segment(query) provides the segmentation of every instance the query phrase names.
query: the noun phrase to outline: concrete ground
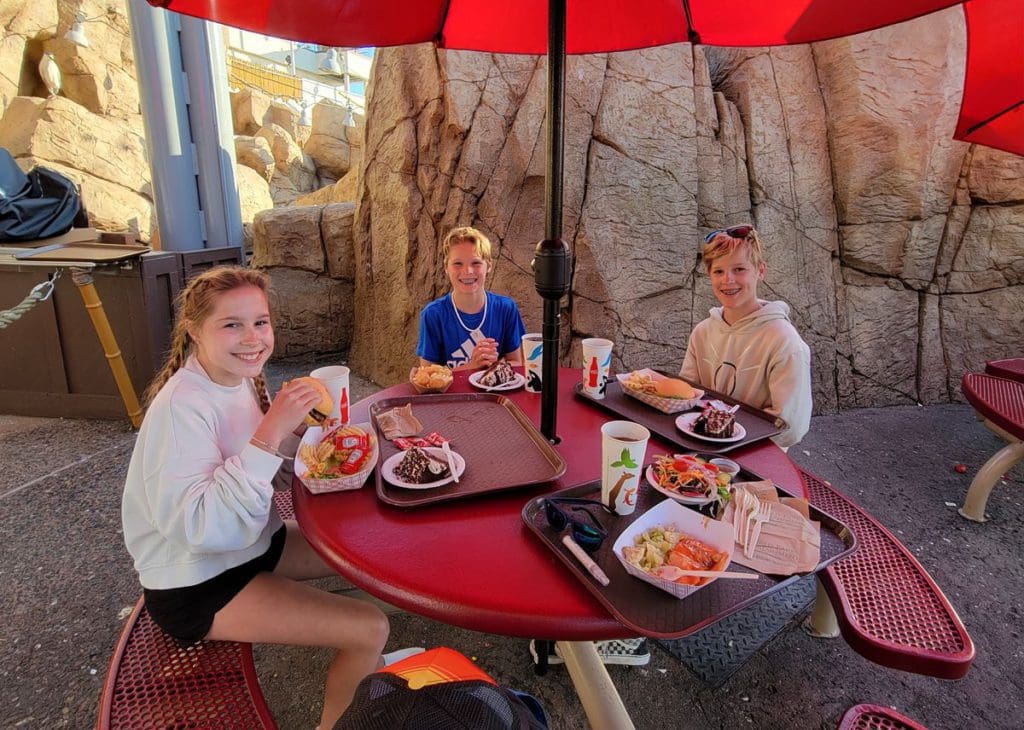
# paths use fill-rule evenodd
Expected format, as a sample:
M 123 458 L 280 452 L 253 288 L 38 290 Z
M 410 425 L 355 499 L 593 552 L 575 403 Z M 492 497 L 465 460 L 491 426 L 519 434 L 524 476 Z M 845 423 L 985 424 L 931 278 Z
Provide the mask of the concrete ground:
M 650 665 L 639 668 L 611 667 L 611 674 L 638 728 L 833 728 L 845 709 L 861 701 L 890 705 L 931 728 L 1019 728 L 1024 711 L 1022 616 L 1024 612 L 1024 469 L 1016 468 L 990 498 L 988 524 L 969 523 L 956 514 L 975 470 L 1002 445 L 963 405 L 860 409 L 813 419 L 810 434 L 790 454 L 802 465 L 832 481 L 893 531 L 923 564 L 959 612 L 977 646 L 977 658 L 965 679 L 949 682 L 883 668 L 864 659 L 840 640 L 816 640 L 795 626 L 781 633 L 719 688 L 707 688 L 672 656 L 655 647 Z M 104 675 L 123 622 L 140 593 L 120 530 L 120 493 L 135 435 L 126 422 L 0 417 L 0 615 L 3 620 L 0 669 L 0 728 L 88 728 L 94 725 Z M 409 614 L 394 614 L 389 647 L 446 645 L 464 652 L 504 684 L 534 693 L 546 705 L 554 728 L 588 728 L 564 668 L 553 668 L 544 679 L 533 674 L 525 641 L 457 629 Z M 313 728 L 319 715 L 321 684 L 328 653 L 304 648 L 258 647 L 257 659 L 262 685 L 281 728 Z M 331 358 L 274 364 L 271 382 L 335 361 Z M 358 399 L 374 391 L 375 385 L 355 376 L 352 394 Z M 956 463 L 967 464 L 966 475 L 953 470 Z

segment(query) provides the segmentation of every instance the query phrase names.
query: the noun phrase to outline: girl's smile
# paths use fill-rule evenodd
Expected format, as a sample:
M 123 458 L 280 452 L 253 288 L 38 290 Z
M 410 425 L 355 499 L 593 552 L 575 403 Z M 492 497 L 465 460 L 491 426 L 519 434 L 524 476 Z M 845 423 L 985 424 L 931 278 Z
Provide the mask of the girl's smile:
M 228 291 L 218 297 L 209 315 L 200 327 L 189 327 L 189 333 L 196 346 L 197 358 L 210 378 L 219 385 L 233 386 L 240 384 L 244 378 L 254 378 L 260 374 L 266 361 L 273 352 L 274 338 L 266 296 L 258 287 L 247 286 Z

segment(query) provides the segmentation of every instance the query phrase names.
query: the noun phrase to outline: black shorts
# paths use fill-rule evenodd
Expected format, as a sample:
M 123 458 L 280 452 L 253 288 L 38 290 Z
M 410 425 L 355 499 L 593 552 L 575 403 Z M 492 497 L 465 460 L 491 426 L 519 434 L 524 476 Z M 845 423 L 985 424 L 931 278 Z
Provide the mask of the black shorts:
M 147 610 L 157 625 L 184 647 L 197 643 L 207 635 L 211 627 L 216 613 L 225 606 L 260 572 L 273 572 L 283 552 L 287 528 L 283 526 L 273 534 L 269 548 L 261 555 L 196 585 L 170 589 L 144 589 L 144 597 Z

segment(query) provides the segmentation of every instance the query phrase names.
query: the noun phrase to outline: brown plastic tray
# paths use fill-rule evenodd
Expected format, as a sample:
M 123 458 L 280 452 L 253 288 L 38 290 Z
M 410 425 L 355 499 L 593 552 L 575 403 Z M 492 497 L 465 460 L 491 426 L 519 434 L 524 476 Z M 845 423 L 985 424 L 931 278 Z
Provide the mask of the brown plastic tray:
M 669 442 L 689 451 L 722 454 L 780 433 L 783 429 L 774 415 L 695 384 L 690 384 L 705 391 L 704 399 L 717 399 L 730 405 L 740 404 L 740 408 L 735 414 L 736 421 L 745 428 L 746 435 L 743 439 L 733 442 L 720 444 L 688 436 L 675 426 L 676 419 L 683 413 L 665 414 L 623 392 L 621 383 L 613 379 L 607 382 L 605 398 L 596 399 L 583 392 L 581 383 L 577 383 L 574 388 L 576 396 L 647 428 Z
M 150 251 L 150 246 L 134 244 L 110 244 L 78 241 L 74 242 L 59 243 L 32 249 L 28 249 L 15 255 L 15 259 L 39 261 L 43 260 L 104 262 L 117 261 L 134 257 Z
M 394 486 L 384 480 L 379 465 L 376 471 L 376 491 L 382 502 L 399 507 L 416 507 L 553 481 L 565 473 L 566 464 L 524 413 L 506 396 L 490 393 L 422 395 L 390 398 L 378 401 L 370 407 L 370 416 L 381 445 L 380 464 L 400 450 L 384 437 L 378 423 L 378 415 L 394 407 L 412 403 L 414 416 L 423 424 L 423 435 L 435 431 L 450 440 L 451 448 L 466 460 L 466 468 L 458 483 L 451 483 L 434 489 L 412 490 Z
M 763 574 L 756 580 L 719 579 L 681 600 L 627 573 L 611 548 L 624 529 L 650 508 L 667 498 L 642 481 L 636 511 L 630 516 L 609 515 L 596 508 L 592 510 L 608 532 L 608 536 L 593 557 L 610 579 L 609 586 L 601 586 L 586 570 L 561 542 L 560 537 L 547 523 L 541 503 L 544 498 L 569 497 L 600 499 L 600 480 L 531 499 L 523 508 L 522 517 L 527 527 L 541 539 L 617 620 L 640 635 L 670 639 L 681 638 L 708 626 L 807 575 L 777 576 Z M 846 525 L 811 505 L 810 518 L 821 523 L 821 560 L 813 572 L 817 572 L 856 549 L 856 541 L 853 533 Z M 758 475 L 743 468 L 739 480 L 761 480 Z M 743 572 L 757 572 L 732 562 L 728 569 Z M 791 496 L 788 492 L 776 486 L 779 496 Z

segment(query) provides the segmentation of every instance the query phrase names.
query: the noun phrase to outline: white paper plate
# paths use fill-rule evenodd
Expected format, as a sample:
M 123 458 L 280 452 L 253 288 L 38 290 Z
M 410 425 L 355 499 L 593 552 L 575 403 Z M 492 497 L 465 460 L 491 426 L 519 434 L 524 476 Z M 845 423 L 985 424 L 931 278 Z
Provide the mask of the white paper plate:
M 702 506 L 711 503 L 714 498 L 705 496 L 697 497 L 683 495 L 665 488 L 661 487 L 657 479 L 653 463 L 647 467 L 645 475 L 647 480 L 655 490 L 667 496 L 681 504 L 687 505 Z
M 430 483 L 413 483 L 405 481 L 396 476 L 394 470 L 405 455 L 404 451 L 392 455 L 381 464 L 381 476 L 392 485 L 403 488 L 416 490 L 431 489 L 451 483 L 455 478 L 451 476 Z M 466 463 L 463 457 L 453 450 L 452 455 L 455 466 L 455 475 L 461 477 L 465 470 Z M 422 450 L 444 461 L 446 457 L 443 449 L 436 447 L 427 447 Z
M 695 438 L 710 442 L 719 443 L 729 443 L 741 440 L 746 437 L 746 432 L 743 426 L 737 422 L 734 425 L 734 431 L 733 436 L 726 438 L 719 438 L 711 437 L 697 433 L 693 429 L 693 423 L 700 417 L 701 413 L 688 413 L 679 416 L 675 422 L 676 427 L 681 431 Z
M 485 371 L 479 370 L 470 375 L 468 379 L 470 384 L 479 389 L 486 391 L 502 392 L 514 390 L 524 385 L 526 381 L 525 377 L 519 373 L 515 373 L 515 378 L 509 382 L 496 386 L 487 386 L 483 385 L 479 382 Z

